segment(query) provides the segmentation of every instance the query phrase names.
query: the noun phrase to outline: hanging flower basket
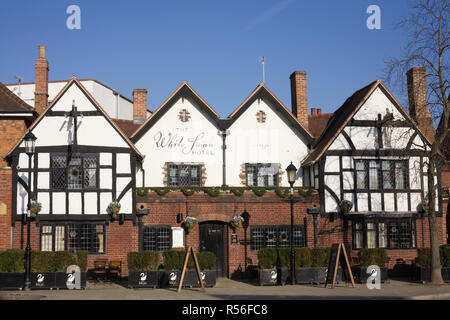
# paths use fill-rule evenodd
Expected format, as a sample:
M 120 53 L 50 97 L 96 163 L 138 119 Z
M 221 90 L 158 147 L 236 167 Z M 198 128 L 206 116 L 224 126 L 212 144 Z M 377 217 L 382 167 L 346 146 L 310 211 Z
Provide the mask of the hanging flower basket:
M 186 233 L 190 233 L 194 227 L 198 222 L 198 219 L 194 217 L 190 216 L 187 216 L 183 223 L 183 226 L 186 232 Z
M 114 219 L 117 219 L 121 206 L 119 202 L 117 201 L 112 201 L 108 206 L 108 210 L 111 215 Z
M 349 213 L 353 206 L 353 203 L 351 201 L 347 200 L 342 200 L 339 204 L 339 206 L 341 210 L 344 214 Z
M 243 221 L 244 223 L 244 218 L 238 215 L 237 215 L 233 217 L 230 222 L 231 226 L 235 229 L 242 227 Z
M 39 212 L 40 212 L 42 208 L 42 204 L 36 201 L 32 200 L 30 204 L 30 216 L 31 218 L 35 218 Z

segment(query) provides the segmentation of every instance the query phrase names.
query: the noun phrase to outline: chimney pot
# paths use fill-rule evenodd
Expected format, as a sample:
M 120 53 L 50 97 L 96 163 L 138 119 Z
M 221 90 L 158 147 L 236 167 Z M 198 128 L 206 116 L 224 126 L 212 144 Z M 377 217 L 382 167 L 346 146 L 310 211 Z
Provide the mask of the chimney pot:
M 39 48 L 39 59 L 45 59 L 46 46 L 42 45 L 40 45 Z
M 315 115 L 316 113 L 316 108 L 311 108 L 311 115 Z
M 304 128 L 308 129 L 308 114 L 307 101 L 306 78 L 306 71 L 296 71 L 291 74 L 290 78 L 291 84 L 291 92 L 292 112 L 296 118 L 297 118 Z
M 318 108 L 317 111 L 317 115 L 321 115 L 322 114 L 321 109 L 322 108 Z
M 133 89 L 133 119 L 135 123 L 142 123 L 145 121 L 147 114 L 147 90 L 145 89 Z
M 430 110 L 428 106 L 427 100 L 426 67 L 414 67 L 407 71 L 407 82 L 409 106 L 411 116 L 417 123 L 419 128 L 430 141 L 430 142 L 434 142 L 434 128 Z

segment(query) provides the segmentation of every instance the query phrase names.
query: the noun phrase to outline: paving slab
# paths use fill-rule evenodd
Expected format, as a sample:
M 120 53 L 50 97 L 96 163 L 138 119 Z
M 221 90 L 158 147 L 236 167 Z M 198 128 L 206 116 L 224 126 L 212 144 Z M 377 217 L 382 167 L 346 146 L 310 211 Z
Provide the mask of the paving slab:
M 351 285 L 338 284 L 333 288 L 321 286 L 306 285 L 264 286 L 258 286 L 253 283 L 224 279 L 218 279 L 215 288 L 206 288 L 204 292 L 197 288 L 183 288 L 179 294 L 175 288 L 139 289 L 130 289 L 126 287 L 126 283 L 102 282 L 88 282 L 86 290 L 46 290 L 18 291 L 0 291 L 0 300 L 240 300 L 307 300 L 311 299 L 318 300 L 429 300 L 435 299 L 444 300 L 450 300 L 450 283 L 439 286 L 402 281 L 391 280 L 385 284 L 381 284 L 381 289 L 368 289 L 365 284 L 356 284 L 356 288 L 352 288 Z

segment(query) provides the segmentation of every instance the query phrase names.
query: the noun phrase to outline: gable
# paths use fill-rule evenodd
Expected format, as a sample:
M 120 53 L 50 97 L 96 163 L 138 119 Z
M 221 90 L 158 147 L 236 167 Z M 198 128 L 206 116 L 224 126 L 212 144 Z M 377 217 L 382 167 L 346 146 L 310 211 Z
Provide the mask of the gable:
M 134 152 L 140 156 L 139 152 L 135 147 L 114 123 L 88 92 L 74 76 L 55 98 L 48 108 L 40 116 L 29 129 L 37 138 L 36 143 L 36 147 L 47 146 L 61 146 L 73 144 L 74 133 L 73 120 L 69 115 L 72 110 L 72 105 L 74 100 L 78 112 L 81 113 L 77 118 L 78 123 L 77 130 L 78 145 L 127 148 L 131 148 Z M 18 147 L 25 146 L 22 138 L 19 144 L 14 147 L 10 154 Z

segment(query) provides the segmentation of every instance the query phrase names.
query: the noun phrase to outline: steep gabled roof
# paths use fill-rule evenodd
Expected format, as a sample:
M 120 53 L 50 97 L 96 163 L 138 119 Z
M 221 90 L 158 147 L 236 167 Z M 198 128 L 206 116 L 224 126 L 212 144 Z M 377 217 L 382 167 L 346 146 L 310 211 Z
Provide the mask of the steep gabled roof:
M 322 114 L 310 115 L 308 117 L 308 127 L 310 132 L 316 141 L 321 135 L 327 126 L 328 122 L 332 118 L 334 114 L 332 113 L 326 113 Z
M 412 124 L 414 128 L 418 131 L 423 140 L 430 144 L 429 140 L 425 136 L 420 130 L 415 122 L 409 114 L 387 88 L 380 79 L 379 79 L 360 89 L 347 99 L 341 107 L 335 112 L 333 117 L 329 121 L 326 128 L 314 146 L 313 151 L 303 160 L 302 164 L 304 165 L 316 162 L 334 141 L 348 123 L 375 90 L 375 89 L 379 87 L 397 108 L 404 118 Z
M 31 112 L 37 115 L 32 107 L 26 103 L 10 90 L 2 83 L 0 81 L 0 112 L 10 113 L 8 112 L 17 113 L 22 113 L 24 112 L 29 113 Z
M 284 115 L 285 117 L 293 126 L 298 131 L 311 143 L 314 141 L 313 137 L 308 128 L 303 127 L 299 121 L 279 99 L 268 89 L 264 83 L 260 83 L 246 99 L 227 117 L 228 122 L 228 126 L 230 126 L 251 106 L 256 99 L 261 98 L 270 100 L 277 111 Z
M 50 105 L 39 116 L 33 123 L 28 130 L 11 150 L 6 157 L 9 157 L 20 144 L 27 133 L 33 130 L 37 125 L 46 115 L 65 93 L 69 89 L 71 85 L 77 85 L 81 91 L 85 94 L 88 99 L 94 106 L 98 110 L 99 110 L 108 122 L 119 134 L 123 138 L 133 151 L 135 151 L 136 155 L 142 159 L 143 157 L 139 151 L 136 147 L 127 136 L 113 120 L 109 116 L 106 112 L 100 105 L 92 96 L 88 91 L 80 82 L 74 75 L 57 95 Z
M 136 123 L 132 120 L 116 119 L 112 119 L 120 128 L 125 135 L 130 138 L 137 129 L 141 127 L 141 124 Z
M 222 126 L 222 122 L 217 113 L 193 88 L 189 85 L 187 81 L 183 81 L 177 89 L 162 103 L 131 137 L 131 140 L 135 143 L 167 112 L 180 98 L 185 97 L 191 98 L 199 107 L 220 129 Z

